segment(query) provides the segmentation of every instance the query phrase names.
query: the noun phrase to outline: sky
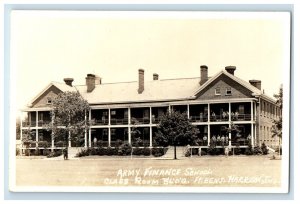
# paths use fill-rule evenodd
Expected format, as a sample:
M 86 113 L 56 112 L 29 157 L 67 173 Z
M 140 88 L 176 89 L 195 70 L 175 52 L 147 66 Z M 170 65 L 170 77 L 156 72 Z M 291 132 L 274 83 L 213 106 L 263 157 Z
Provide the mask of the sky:
M 200 65 L 208 65 L 208 75 L 212 76 L 222 70 L 225 66 L 232 65 L 237 67 L 235 75 L 245 80 L 256 79 L 262 80 L 262 89 L 270 96 L 277 92 L 281 83 L 288 83 L 284 78 L 289 69 L 289 43 L 289 15 L 285 13 L 251 13 L 171 12 L 121 12 L 63 11 L 13 11 L 11 15 L 11 62 L 11 76 L 16 88 L 16 105 L 18 109 L 23 108 L 52 81 L 63 82 L 63 78 L 70 77 L 74 78 L 73 84 L 78 85 L 85 84 L 85 78 L 88 73 L 99 75 L 102 79 L 102 83 L 137 81 L 139 68 L 143 68 L 145 72 L 145 80 L 152 80 L 152 73 L 158 73 L 160 79 L 195 77 L 200 77 Z

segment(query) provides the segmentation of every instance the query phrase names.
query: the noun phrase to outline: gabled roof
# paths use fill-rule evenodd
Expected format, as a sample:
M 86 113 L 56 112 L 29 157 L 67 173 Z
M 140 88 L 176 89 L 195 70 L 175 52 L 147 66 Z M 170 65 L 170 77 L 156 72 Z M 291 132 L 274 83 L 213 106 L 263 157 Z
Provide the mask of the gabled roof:
M 109 83 L 104 83 L 95 86 L 95 89 L 88 94 L 86 85 L 78 85 L 71 87 L 64 83 L 52 82 L 35 97 L 31 102 L 32 103 L 36 100 L 53 85 L 63 92 L 70 91 L 78 91 L 82 96 L 85 99 L 91 104 L 99 104 L 122 103 L 136 103 L 158 101 L 165 101 L 188 100 L 195 99 L 197 94 L 223 74 L 235 81 L 247 89 L 251 91 L 253 96 L 260 96 L 270 101 L 275 102 L 274 99 L 266 95 L 260 90 L 253 86 L 249 83 L 231 74 L 224 70 L 223 70 L 207 80 L 201 87 L 199 83 L 201 77 L 191 78 L 166 79 L 147 81 L 144 82 L 144 90 L 140 95 L 138 92 L 138 82 L 136 81 L 131 82 Z
M 32 99 L 28 105 L 29 106 L 30 106 L 43 94 L 51 87 L 54 86 L 63 92 L 70 91 L 75 91 L 77 90 L 73 87 L 71 87 L 65 84 L 65 83 L 56 82 L 52 82 L 48 84 L 34 99 Z
M 276 101 L 272 98 L 263 93 L 261 90 L 255 87 L 248 82 L 231 74 L 224 70 L 222 70 L 207 81 L 193 94 L 196 95 L 202 90 L 210 84 L 220 76 L 223 74 L 235 81 L 244 87 L 251 91 L 253 96 L 260 96 L 264 98 L 273 102 L 275 102 Z

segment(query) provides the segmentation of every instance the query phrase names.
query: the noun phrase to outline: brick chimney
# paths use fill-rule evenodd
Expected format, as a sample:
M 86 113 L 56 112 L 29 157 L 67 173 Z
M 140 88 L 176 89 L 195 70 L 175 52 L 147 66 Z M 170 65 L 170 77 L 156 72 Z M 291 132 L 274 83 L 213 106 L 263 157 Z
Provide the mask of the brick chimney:
M 153 80 L 158 80 L 159 79 L 159 75 L 156 73 L 154 73 L 153 76 Z
M 226 66 L 225 69 L 227 72 L 233 75 L 234 75 L 235 69 L 236 71 L 236 66 Z
M 96 75 L 95 76 L 95 85 L 100 85 L 102 80 L 102 78 Z
M 261 80 L 249 80 L 249 83 L 253 86 L 260 90 L 261 90 Z
M 200 80 L 199 84 L 202 85 L 208 80 L 208 67 L 205 65 L 201 65 L 200 68 Z
M 65 84 L 72 87 L 72 82 L 75 80 L 72 78 L 64 78 L 64 80 Z
M 87 91 L 88 93 L 93 91 L 95 87 L 96 76 L 93 74 L 87 74 L 86 81 Z
M 138 72 L 138 93 L 141 94 L 144 90 L 144 71 L 143 69 L 139 69 Z

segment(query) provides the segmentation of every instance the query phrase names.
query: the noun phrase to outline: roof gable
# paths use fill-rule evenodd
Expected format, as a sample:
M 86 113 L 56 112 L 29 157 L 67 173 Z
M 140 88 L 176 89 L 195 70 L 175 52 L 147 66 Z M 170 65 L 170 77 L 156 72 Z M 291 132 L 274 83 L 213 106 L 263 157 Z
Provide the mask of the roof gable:
M 52 82 L 46 86 L 30 103 L 29 106 L 38 107 L 48 105 L 44 102 L 48 99 L 45 98 L 49 97 L 53 98 L 55 94 L 56 95 L 57 95 L 61 92 L 70 91 L 75 91 L 77 90 L 73 87 L 71 87 L 63 83 L 53 82 Z

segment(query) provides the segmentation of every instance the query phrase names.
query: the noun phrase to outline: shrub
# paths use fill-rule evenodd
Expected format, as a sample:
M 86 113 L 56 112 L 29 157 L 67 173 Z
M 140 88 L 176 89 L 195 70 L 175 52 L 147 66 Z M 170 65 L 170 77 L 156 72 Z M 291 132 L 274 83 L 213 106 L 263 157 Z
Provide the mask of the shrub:
M 143 149 L 141 148 L 134 148 L 132 152 L 133 155 L 142 155 L 143 153 Z
M 262 153 L 262 151 L 260 147 L 259 146 L 255 146 L 253 149 L 253 154 L 256 155 L 261 155 Z
M 266 145 L 264 144 L 266 143 L 262 143 L 261 148 L 263 155 L 267 155 L 268 154 L 268 150 Z
M 39 141 L 38 143 L 39 147 L 48 148 L 50 146 L 48 142 L 46 141 Z
M 19 156 L 20 154 L 20 149 L 18 148 L 16 148 L 16 156 Z
M 90 155 L 98 155 L 98 153 L 97 149 L 93 148 L 91 148 L 90 151 Z
M 236 149 L 235 147 L 234 150 L 233 150 L 235 155 L 240 155 L 241 154 L 241 150 L 239 145 L 236 145 Z
M 105 150 L 107 151 L 106 154 L 106 155 L 110 156 L 114 155 L 118 155 L 118 149 L 109 147 Z
M 43 156 L 46 156 L 50 154 L 50 153 L 49 149 L 43 149 Z
M 34 154 L 35 156 L 39 156 L 40 155 L 40 151 L 38 147 L 36 147 Z
M 207 152 L 203 150 L 201 150 L 201 156 L 203 156 L 207 155 Z
M 150 148 L 146 147 L 143 149 L 143 155 L 148 156 L 150 156 L 151 153 Z
M 61 156 L 62 155 L 62 151 L 60 150 L 56 150 L 52 152 L 50 152 L 47 156 L 47 158 L 56 157 Z
M 162 148 L 154 147 L 156 148 L 152 148 L 152 155 L 156 157 L 159 157 L 164 155 L 167 149 L 168 148 Z
M 253 151 L 252 146 L 251 144 L 248 144 L 248 146 L 246 150 L 245 151 L 245 155 L 253 155 Z
M 215 143 L 211 143 L 208 148 L 207 151 L 208 154 L 211 155 L 217 155 L 218 152 L 215 145 L 213 144 Z
M 119 148 L 118 153 L 120 155 L 130 155 L 132 150 L 132 146 L 130 144 L 126 143 L 122 144 Z

